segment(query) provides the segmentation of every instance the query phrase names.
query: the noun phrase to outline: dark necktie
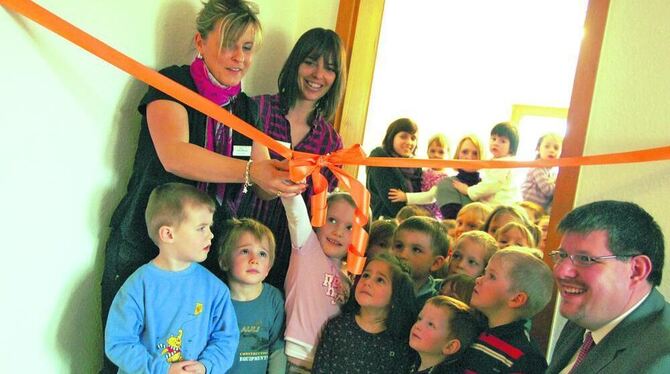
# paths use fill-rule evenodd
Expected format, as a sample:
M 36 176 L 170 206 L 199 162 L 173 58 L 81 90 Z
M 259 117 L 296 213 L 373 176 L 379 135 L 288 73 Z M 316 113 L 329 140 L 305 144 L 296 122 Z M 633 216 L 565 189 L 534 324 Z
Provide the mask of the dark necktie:
M 572 368 L 568 374 L 572 374 L 582 362 L 583 362 L 591 348 L 595 345 L 590 331 L 585 334 L 583 343 L 580 348 L 578 354 L 577 358 Z

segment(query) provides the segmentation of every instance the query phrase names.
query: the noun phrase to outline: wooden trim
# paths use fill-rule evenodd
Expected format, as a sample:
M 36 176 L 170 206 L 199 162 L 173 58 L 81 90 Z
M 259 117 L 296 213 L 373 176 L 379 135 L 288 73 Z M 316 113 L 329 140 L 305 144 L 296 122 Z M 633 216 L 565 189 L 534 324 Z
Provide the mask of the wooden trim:
M 341 0 L 339 5 L 336 31 L 343 41 L 348 52 L 348 78 L 341 109 L 337 112 L 334 125 L 342 137 L 345 147 L 362 143 L 366 120 L 372 82 L 383 13 L 384 0 Z M 357 176 L 358 166 L 345 166 L 345 170 Z
M 567 157 L 583 155 L 584 147 L 601 51 L 610 1 L 606 0 L 590 0 L 588 6 L 585 23 L 583 40 L 578 59 L 568 116 L 568 129 L 563 144 L 562 156 Z M 560 238 L 557 232 L 558 223 L 569 212 L 573 209 L 580 171 L 579 167 L 560 169 L 555 187 L 559 194 L 555 194 L 550 218 L 546 248 L 547 253 L 560 245 Z M 542 348 L 547 349 L 549 341 L 549 337 L 553 323 L 553 317 L 556 304 L 555 294 L 548 306 L 533 319 L 533 326 L 532 333 Z M 551 260 L 545 252 L 545 261 L 553 267 Z

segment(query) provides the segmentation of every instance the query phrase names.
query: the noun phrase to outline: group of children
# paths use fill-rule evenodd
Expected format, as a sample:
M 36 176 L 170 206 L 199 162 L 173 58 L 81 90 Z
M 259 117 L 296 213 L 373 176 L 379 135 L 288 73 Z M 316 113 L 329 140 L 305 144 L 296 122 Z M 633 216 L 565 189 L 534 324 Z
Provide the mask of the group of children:
M 457 214 L 457 227 L 449 235 L 447 226 L 433 217 L 412 216 L 399 223 L 388 220 L 371 223 L 368 260 L 361 276 L 351 277 L 344 272 L 344 259 L 350 244 L 355 204 L 348 193 L 334 193 L 329 196 L 326 223 L 320 228 L 313 228 L 302 196 L 282 196 L 293 248 L 283 292 L 263 282 L 274 262 L 274 234 L 262 223 L 249 219 L 230 219 L 212 248 L 214 204 L 208 195 L 189 185 L 170 183 L 157 187 L 150 196 L 145 216 L 150 237 L 159 248 L 158 256 L 135 272 L 125 283 L 113 301 L 105 330 L 105 352 L 123 373 L 137 372 L 248 373 L 352 373 L 541 372 L 547 367 L 544 357 L 529 336 L 529 320 L 549 303 L 553 284 L 550 268 L 542 261 L 525 211 L 515 206 L 502 206 L 492 211 L 480 202 L 467 205 Z M 220 280 L 200 265 L 213 247 L 226 279 Z

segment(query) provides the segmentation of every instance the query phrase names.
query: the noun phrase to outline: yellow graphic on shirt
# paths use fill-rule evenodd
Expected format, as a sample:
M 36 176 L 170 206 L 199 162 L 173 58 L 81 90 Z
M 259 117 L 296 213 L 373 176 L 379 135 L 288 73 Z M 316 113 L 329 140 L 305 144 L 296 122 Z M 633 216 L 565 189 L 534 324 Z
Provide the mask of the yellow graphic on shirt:
M 194 311 L 194 315 L 199 315 L 203 310 L 203 304 L 201 303 L 196 303 L 195 309 Z
M 158 348 L 162 350 L 160 355 L 165 355 L 167 363 L 173 363 L 182 361 L 183 359 L 181 352 L 182 338 L 183 332 L 180 328 L 176 336 L 172 335 L 167 340 L 167 344 L 158 343 Z

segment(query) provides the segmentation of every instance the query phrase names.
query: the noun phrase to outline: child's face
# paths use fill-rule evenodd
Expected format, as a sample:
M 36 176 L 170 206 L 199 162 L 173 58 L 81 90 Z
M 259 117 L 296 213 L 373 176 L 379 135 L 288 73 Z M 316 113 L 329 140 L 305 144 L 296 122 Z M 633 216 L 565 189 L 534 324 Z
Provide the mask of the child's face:
M 415 282 L 427 279 L 431 271 L 436 271 L 442 264 L 445 259 L 441 256 L 435 256 L 433 250 L 430 236 L 426 233 L 417 231 L 405 230 L 396 231 L 394 239 L 393 250 L 395 255 L 410 266 L 412 272 L 412 276 Z
M 454 239 L 457 239 L 462 233 L 475 230 L 480 230 L 484 223 L 484 221 L 481 216 L 472 210 L 463 210 L 456 216 L 456 227 L 454 231 Z
M 249 232 L 245 232 L 240 235 L 239 239 L 231 253 L 230 264 L 230 269 L 226 269 L 230 281 L 246 285 L 259 285 L 267 276 L 271 267 L 269 246 L 267 240 L 259 240 Z
M 465 238 L 459 242 L 453 252 L 449 263 L 448 274 L 465 274 L 469 276 L 476 277 L 484 273 L 486 250 L 484 246 L 468 238 Z
M 330 204 L 327 211 L 326 223 L 317 230 L 317 237 L 325 254 L 330 258 L 341 259 L 346 255 L 349 246 L 351 242 L 351 231 L 353 224 L 353 218 L 355 210 L 349 203 L 343 200 L 339 200 Z
M 185 219 L 178 225 L 174 227 L 172 244 L 176 250 L 174 254 L 174 259 L 181 264 L 185 264 L 193 262 L 201 262 L 205 260 L 210 250 L 213 236 L 211 229 L 213 222 L 213 213 L 207 206 L 201 205 L 202 206 L 187 205 L 185 208 Z
M 464 160 L 480 160 L 481 156 L 478 149 L 473 142 L 467 139 L 462 142 L 459 151 L 458 149 L 457 159 Z
M 499 158 L 504 157 L 509 155 L 510 145 L 509 139 L 503 136 L 493 134 L 495 135 L 491 135 L 489 145 L 489 149 L 494 158 Z
M 390 267 L 385 261 L 373 260 L 367 265 L 358 282 L 355 291 L 355 296 L 356 300 L 361 307 L 371 308 L 388 309 L 391 301 L 392 291 L 392 275 Z
M 387 253 L 390 251 L 391 247 L 391 242 L 392 238 L 388 238 L 380 241 L 376 243 L 372 243 L 368 248 L 366 252 L 366 256 L 370 258 L 378 254 L 383 253 Z
M 538 150 L 539 152 L 540 159 L 554 159 L 560 156 L 562 145 L 559 140 L 552 136 L 546 136 L 542 141 Z
M 393 139 L 393 148 L 396 154 L 402 157 L 412 157 L 417 144 L 417 139 L 415 134 L 411 134 L 408 132 L 402 131 L 397 133 Z
M 502 262 L 498 256 L 493 256 L 486 267 L 484 274 L 476 279 L 470 305 L 476 308 L 489 317 L 507 306 L 510 299 L 514 295 L 510 291 L 511 283 L 508 277 L 508 272 L 509 268 Z
M 413 326 L 410 332 L 409 344 L 412 349 L 424 355 L 444 356 L 444 348 L 450 342 L 451 330 L 449 325 L 450 311 L 444 308 L 437 307 L 427 302 L 419 314 L 416 322 Z
M 488 232 L 492 237 L 497 237 L 497 232 L 499 228 L 500 228 L 509 222 L 516 221 L 518 222 L 519 220 L 517 217 L 509 213 L 501 213 L 494 216 L 490 222 Z
M 530 247 L 526 236 L 520 229 L 516 228 L 512 228 L 508 230 L 499 234 L 497 238 L 498 246 L 501 249 L 505 248 L 509 246 L 517 246 Z
M 549 219 L 548 217 L 540 219 L 539 226 L 541 230 L 541 239 L 540 243 L 538 247 L 543 250 L 546 248 L 546 243 L 548 232 Z
M 427 154 L 429 159 L 444 159 L 445 157 L 445 149 L 441 145 L 434 141 L 428 146 Z

